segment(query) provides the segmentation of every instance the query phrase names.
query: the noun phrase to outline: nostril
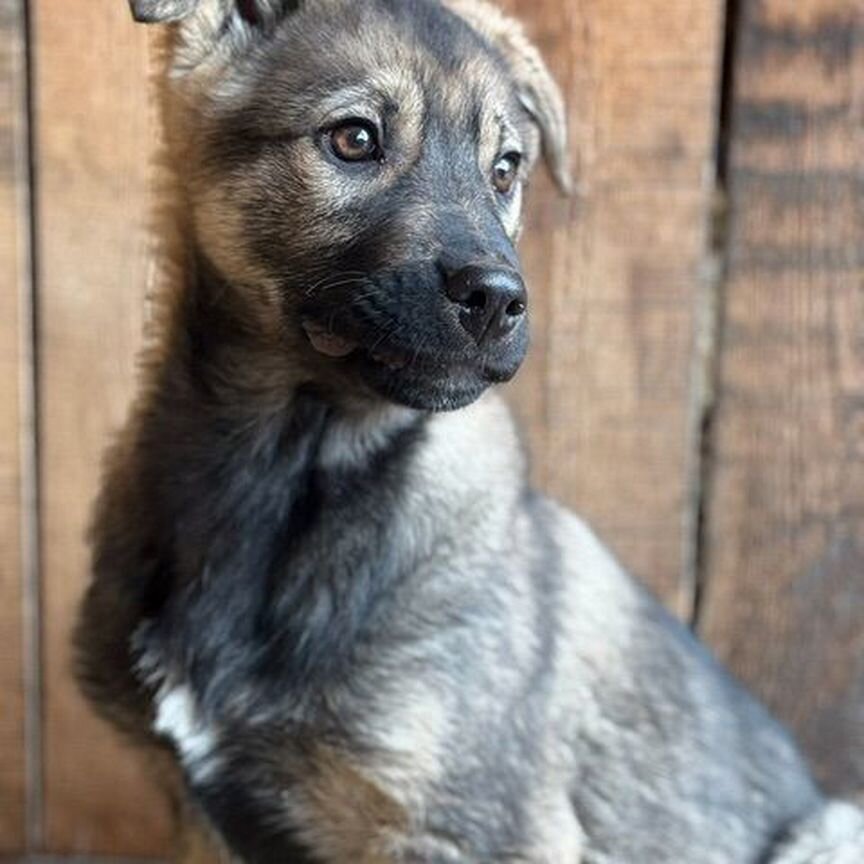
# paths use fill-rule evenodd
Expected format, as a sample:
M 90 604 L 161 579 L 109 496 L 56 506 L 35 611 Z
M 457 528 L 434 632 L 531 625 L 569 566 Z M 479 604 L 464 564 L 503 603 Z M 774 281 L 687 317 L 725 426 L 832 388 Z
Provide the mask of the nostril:
M 485 292 L 481 290 L 473 290 L 463 303 L 468 308 L 474 310 L 481 310 L 485 309 L 487 301 L 487 296 Z
M 485 346 L 502 339 L 518 327 L 524 318 L 527 308 L 527 297 L 522 279 L 518 272 L 510 268 L 480 264 L 471 264 L 447 275 L 445 286 L 447 296 L 458 308 L 458 321 L 478 344 Z

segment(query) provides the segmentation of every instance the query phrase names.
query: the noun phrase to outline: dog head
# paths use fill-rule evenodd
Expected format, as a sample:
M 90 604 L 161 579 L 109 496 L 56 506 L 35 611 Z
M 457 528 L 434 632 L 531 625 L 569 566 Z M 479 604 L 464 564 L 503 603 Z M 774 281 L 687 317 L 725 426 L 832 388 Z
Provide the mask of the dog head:
M 479 0 L 130 0 L 139 21 L 176 21 L 169 76 L 168 126 L 186 194 L 197 251 L 265 326 L 278 332 L 281 345 L 307 379 L 333 391 L 370 394 L 425 411 L 456 408 L 475 400 L 489 384 L 510 379 L 527 350 L 527 297 L 515 250 L 525 180 L 541 152 L 561 186 L 567 186 L 565 119 L 560 95 L 538 54 L 515 23 Z

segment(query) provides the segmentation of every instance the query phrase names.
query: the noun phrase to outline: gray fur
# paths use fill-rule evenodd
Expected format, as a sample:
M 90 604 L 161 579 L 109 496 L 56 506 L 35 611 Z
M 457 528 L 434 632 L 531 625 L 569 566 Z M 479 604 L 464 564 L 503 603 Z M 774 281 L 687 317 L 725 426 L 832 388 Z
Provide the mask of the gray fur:
M 109 461 L 94 525 L 94 575 L 77 631 L 82 686 L 99 710 L 136 742 L 170 755 L 185 798 L 235 856 L 256 864 L 636 864 L 851 864 L 864 854 L 858 810 L 823 800 L 786 733 L 615 560 L 579 518 L 529 489 L 524 455 L 506 406 L 488 386 L 514 372 L 525 346 L 521 328 L 490 349 L 468 340 L 440 286 L 449 269 L 480 260 L 514 267 L 520 191 L 496 197 L 487 172 L 501 148 L 518 148 L 529 168 L 541 149 L 565 186 L 565 129 L 559 93 L 517 24 L 475 1 L 403 0 L 311 0 L 306 4 L 257 4 L 267 15 L 220 0 L 137 4 L 155 20 L 186 14 L 174 32 L 166 120 L 176 178 L 176 279 L 139 402 Z M 376 165 L 341 167 L 328 150 L 328 116 L 349 109 L 384 116 L 393 147 Z M 316 348 L 306 316 L 323 329 L 344 340 Z

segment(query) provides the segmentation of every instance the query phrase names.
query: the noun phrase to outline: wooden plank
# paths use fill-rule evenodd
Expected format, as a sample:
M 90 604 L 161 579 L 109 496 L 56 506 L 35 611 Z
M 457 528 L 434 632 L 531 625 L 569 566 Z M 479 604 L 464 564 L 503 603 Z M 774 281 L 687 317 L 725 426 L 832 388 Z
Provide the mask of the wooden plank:
M 511 0 L 506 5 L 521 13 L 542 47 L 567 98 L 579 194 L 568 201 L 557 197 L 544 177 L 535 183 L 523 248 L 532 298 L 534 345 L 530 362 L 515 383 L 515 404 L 528 427 L 538 484 L 585 514 L 624 561 L 686 618 L 692 608 L 694 586 L 689 545 L 693 515 L 690 489 L 696 469 L 697 431 L 693 407 L 696 315 L 708 217 L 723 3 L 718 0 L 573 0 Z
M 703 630 L 725 660 L 791 724 L 815 762 L 820 777 L 835 791 L 864 790 L 864 206 L 864 8 L 858 0 L 764 0 L 743 5 L 734 93 L 730 187 L 729 279 L 723 300 L 724 327 L 706 563 L 707 588 Z
M 38 196 L 40 223 L 40 393 L 44 591 L 44 810 L 47 851 L 144 855 L 164 851 L 167 831 L 164 815 L 137 759 L 83 703 L 70 676 L 69 634 L 79 597 L 88 577 L 88 558 L 83 537 L 99 474 L 100 456 L 113 431 L 121 426 L 132 391 L 134 358 L 140 343 L 148 267 L 147 198 L 150 153 L 156 131 L 148 94 L 148 54 L 145 30 L 132 25 L 125 2 L 33 0 L 37 79 L 36 105 L 39 177 Z
M 23 666 L 24 523 L 23 476 L 28 444 L 25 436 L 30 435 L 26 405 L 27 381 L 30 371 L 28 355 L 30 292 L 28 258 L 28 166 L 26 128 L 26 70 L 23 4 L 14 0 L 0 0 L 0 285 L 0 414 L 0 853 L 22 852 L 26 839 L 26 811 L 25 700 Z

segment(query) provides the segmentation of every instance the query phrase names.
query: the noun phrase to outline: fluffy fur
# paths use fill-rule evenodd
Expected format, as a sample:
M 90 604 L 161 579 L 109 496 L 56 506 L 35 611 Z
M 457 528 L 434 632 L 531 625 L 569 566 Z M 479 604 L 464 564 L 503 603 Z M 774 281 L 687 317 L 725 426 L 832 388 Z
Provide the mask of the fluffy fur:
M 251 864 L 578 864 L 792 864 L 860 861 L 864 852 L 859 811 L 823 800 L 787 735 L 615 561 L 580 519 L 528 488 L 523 451 L 505 406 L 487 387 L 512 375 L 525 351 L 524 323 L 493 343 L 477 342 L 462 325 L 466 311 L 447 298 L 448 279 L 466 265 L 515 269 L 522 182 L 541 151 L 566 187 L 566 122 L 557 88 L 519 26 L 478 0 L 253 0 L 132 0 L 136 18 L 173 23 L 164 92 L 169 162 L 175 172 L 172 289 L 136 409 L 110 457 L 93 528 L 94 574 L 76 633 L 81 683 L 96 707 L 136 742 L 167 757 L 186 805 L 234 855 Z M 381 158 L 347 166 L 333 156 L 332 128 L 361 116 L 382 138 Z M 518 183 L 505 194 L 492 189 L 495 161 L 511 150 L 522 156 Z

